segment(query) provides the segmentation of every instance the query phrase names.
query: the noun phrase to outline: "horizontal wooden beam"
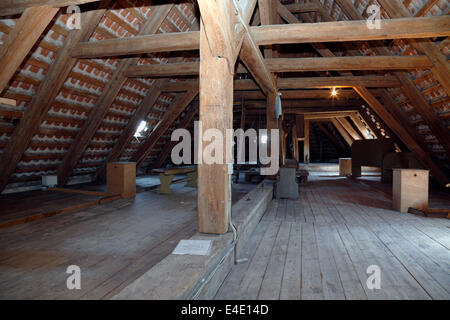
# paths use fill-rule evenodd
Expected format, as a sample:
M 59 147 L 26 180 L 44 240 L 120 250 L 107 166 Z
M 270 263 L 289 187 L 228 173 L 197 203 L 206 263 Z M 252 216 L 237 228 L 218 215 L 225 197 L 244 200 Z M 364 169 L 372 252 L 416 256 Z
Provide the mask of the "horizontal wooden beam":
M 291 78 L 279 78 L 277 81 L 277 85 L 279 89 L 305 89 L 328 88 L 351 88 L 358 85 L 372 88 L 395 87 L 400 87 L 401 85 L 397 77 L 391 76 L 352 76 L 330 77 L 313 77 Z M 198 80 L 187 80 L 185 81 L 180 81 L 167 83 L 161 90 L 165 92 L 177 92 L 190 90 L 194 88 L 198 88 L 199 84 Z M 250 79 L 234 80 L 234 91 L 258 90 L 260 89 L 253 80 Z
M 287 108 L 301 108 L 310 107 L 314 108 L 323 107 L 354 107 L 358 109 L 364 104 L 363 100 L 359 99 L 345 99 L 341 100 L 321 99 L 316 99 L 314 100 L 282 100 L 282 105 L 283 111 Z M 257 108 L 266 109 L 265 100 L 252 100 L 243 102 L 246 108 Z
M 322 71 L 374 70 L 395 70 L 424 69 L 431 68 L 433 65 L 426 56 L 350 56 L 346 57 L 310 58 L 289 58 L 265 59 L 264 62 L 269 72 L 299 72 Z M 164 77 L 186 75 L 198 75 L 200 62 L 189 62 L 187 63 L 179 63 L 153 64 L 134 66 L 129 69 L 126 74 L 129 77 Z M 235 73 L 247 73 L 247 70 L 239 65 Z
M 340 88 L 349 88 L 358 85 L 366 87 L 400 87 L 400 82 L 396 77 L 390 76 L 342 76 L 338 77 L 314 77 L 292 78 L 279 78 L 277 83 L 279 88 L 286 89 L 316 88 L 329 88 L 333 87 Z
M 25 9 L 38 6 L 42 6 L 46 5 L 55 8 L 59 8 L 68 6 L 73 5 L 79 5 L 87 3 L 97 2 L 101 0 L 2 0 L 0 3 L 0 16 L 14 15 L 17 14 L 22 13 Z
M 268 59 L 265 62 L 269 70 L 273 72 L 299 72 L 322 71 L 342 71 L 375 70 L 398 70 L 421 69 L 430 69 L 433 65 L 426 56 L 348 56 L 344 57 L 305 58 L 290 58 Z
M 331 42 L 361 41 L 376 40 L 430 38 L 442 36 L 450 36 L 450 17 L 446 16 L 440 16 L 438 17 L 417 18 L 385 19 L 380 21 L 381 29 L 369 29 L 365 20 L 363 21 L 342 21 L 314 23 L 290 24 L 252 27 L 252 33 L 256 42 L 260 45 Z
M 328 89 L 318 89 L 316 90 L 282 90 L 279 92 L 282 100 L 307 99 L 328 99 L 332 98 L 331 91 Z M 234 96 L 235 99 L 254 100 L 263 100 L 265 97 L 263 93 L 259 91 L 235 91 Z M 359 95 L 353 90 L 339 90 L 337 96 L 332 99 L 338 100 L 347 99 L 358 99 Z
M 377 40 L 417 38 L 428 38 L 444 36 L 450 36 L 450 17 L 445 16 L 437 17 L 391 19 L 381 20 L 381 29 L 368 29 L 365 21 L 347 21 L 278 25 L 269 25 L 249 28 L 257 45 L 308 43 Z M 172 51 L 199 50 L 200 34 L 193 31 L 189 32 L 166 33 L 154 35 L 117 39 L 111 39 L 94 42 L 83 42 L 74 48 L 72 53 L 74 57 L 83 58 L 89 58 Z

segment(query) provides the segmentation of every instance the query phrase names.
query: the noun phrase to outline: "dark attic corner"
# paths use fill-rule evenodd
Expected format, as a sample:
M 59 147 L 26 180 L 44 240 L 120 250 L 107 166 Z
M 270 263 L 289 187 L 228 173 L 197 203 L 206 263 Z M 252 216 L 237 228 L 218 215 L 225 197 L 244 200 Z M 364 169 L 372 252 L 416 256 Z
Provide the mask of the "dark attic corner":
M 9 0 L 0 2 L 0 300 L 185 300 L 165 310 L 175 318 L 278 315 L 282 303 L 268 300 L 448 300 L 450 296 L 450 40 L 449 0 L 116 0 Z M 215 300 L 204 304 L 188 300 Z

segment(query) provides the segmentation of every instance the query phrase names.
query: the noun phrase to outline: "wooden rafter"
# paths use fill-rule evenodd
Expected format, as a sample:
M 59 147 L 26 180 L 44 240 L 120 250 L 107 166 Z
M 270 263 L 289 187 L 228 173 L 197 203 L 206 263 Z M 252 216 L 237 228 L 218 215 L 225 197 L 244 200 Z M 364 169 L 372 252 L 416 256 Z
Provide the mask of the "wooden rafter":
M 381 57 L 357 56 L 349 57 L 305 58 L 284 58 L 260 60 L 261 64 L 265 65 L 265 71 L 260 77 L 264 77 L 267 72 L 298 72 L 321 71 L 348 71 L 375 70 L 428 69 L 433 66 L 426 56 L 400 56 L 396 57 L 392 56 Z M 166 77 L 184 75 L 198 75 L 200 62 L 188 62 L 186 63 L 174 63 L 143 65 L 131 67 L 125 74 L 130 77 Z M 245 69 L 238 67 L 236 73 L 248 73 Z M 249 59 L 243 58 L 244 63 L 247 61 L 246 65 L 250 63 Z M 270 82 L 264 86 L 269 88 Z M 241 56 L 244 57 L 246 53 L 242 52 Z
M 429 39 L 424 39 L 420 41 L 409 41 L 410 45 L 418 51 L 426 54 L 434 66 L 431 71 L 450 97 L 450 66 L 446 58 L 435 44 Z M 398 0 L 380 0 L 379 2 L 391 18 L 403 18 L 412 16 L 408 9 Z M 446 16 L 449 20 L 450 17 Z
M 149 169 L 151 169 L 160 168 L 171 152 L 173 148 L 178 142 L 174 141 L 169 141 L 171 142 L 167 143 L 156 160 L 152 163 Z M 198 112 L 198 104 L 194 103 L 193 102 L 189 108 L 189 111 L 186 112 L 183 117 L 180 121 L 178 127 L 186 129 L 189 125 L 191 125 L 193 120 L 195 116 Z
M 257 45 L 288 44 L 305 43 L 377 40 L 441 37 L 439 36 L 450 36 L 450 17 L 445 16 L 437 17 L 390 19 L 381 21 L 382 29 L 368 29 L 365 21 L 348 21 L 279 25 L 250 27 L 251 34 Z M 73 51 L 73 56 L 80 58 L 89 58 L 158 52 L 199 50 L 199 32 L 179 32 L 170 34 L 141 36 L 129 38 L 115 39 L 80 43 Z
M 394 132 L 403 142 L 415 154 L 425 167 L 429 168 L 433 176 L 444 186 L 448 184 L 449 179 L 433 161 L 427 152 L 421 148 L 421 147 L 416 141 L 408 132 L 384 107 L 366 88 L 359 87 L 355 87 L 355 91 L 367 102 L 378 115 Z
M 117 161 L 123 151 L 132 139 L 140 123 L 148 114 L 154 105 L 161 93 L 161 86 L 167 81 L 163 80 L 156 80 L 149 92 L 146 95 L 137 111 L 133 115 L 122 132 L 118 140 L 114 145 L 113 149 L 109 153 L 103 165 L 98 169 L 96 174 L 97 178 L 95 179 L 101 181 L 105 178 L 106 168 L 106 163 Z
M 339 117 L 341 118 L 337 118 L 337 119 L 344 128 L 353 139 L 354 140 L 362 140 L 360 135 L 359 134 L 352 126 L 350 122 L 345 118 Z
M 132 162 L 136 162 L 136 166 L 139 167 L 147 157 L 150 152 L 152 148 L 157 142 L 161 136 L 165 133 L 170 126 L 192 101 L 198 93 L 198 87 L 197 89 L 193 89 L 183 94 L 180 94 L 175 97 L 175 99 L 166 111 L 163 118 L 159 121 L 155 128 L 145 140 L 145 141 L 140 144 L 139 147 L 132 156 L 131 159 Z
M 371 88 L 398 87 L 401 85 L 400 81 L 395 76 L 377 76 L 370 75 L 366 76 L 352 76 L 330 77 L 313 77 L 291 78 L 278 78 L 277 83 L 277 87 L 280 89 L 305 89 L 328 88 L 351 88 L 355 86 L 360 85 Z M 184 81 L 172 82 L 164 86 L 163 91 L 169 92 L 186 91 L 199 86 L 198 80 L 188 80 Z M 259 90 L 259 87 L 250 79 L 234 80 L 234 91 Z
M 73 170 L 101 124 L 111 105 L 127 79 L 125 75 L 126 70 L 131 66 L 136 64 L 139 58 L 122 59 L 112 76 L 112 80 L 107 83 L 97 101 L 95 106 L 88 116 L 88 119 L 84 122 L 82 127 L 70 147 L 58 169 L 58 184 L 62 186 L 66 184 Z M 152 34 L 158 31 L 161 25 L 173 7 L 173 3 L 156 7 L 150 19 L 148 19 L 139 32 L 141 34 Z
M 76 63 L 77 59 L 71 57 L 70 51 L 79 41 L 88 39 L 100 20 L 106 9 L 100 9 L 87 12 L 83 14 L 84 24 L 83 29 L 71 31 L 63 45 L 59 50 L 54 61 L 48 70 L 45 78 L 40 84 L 29 105 L 26 109 L 19 123 L 13 132 L 3 151 L 0 161 L 0 171 L 2 174 L 0 177 L 0 191 L 2 191 L 6 185 L 9 178 L 14 171 L 22 156 L 30 143 L 33 136 L 38 130 L 56 96 Z
M 79 5 L 87 3 L 97 2 L 101 0 L 2 0 L 0 3 L 0 16 L 13 15 L 18 14 L 24 12 L 28 8 L 32 8 L 40 6 L 46 6 L 55 8 L 59 8 L 68 6 L 73 5 Z
M 353 139 L 344 128 L 336 118 L 331 118 L 331 121 L 337 130 L 341 135 L 342 137 L 351 148 L 352 145 L 354 140 Z
M 52 20 L 58 11 L 58 9 L 55 9 L 48 6 L 32 7 L 25 10 L 16 24 L 9 34 L 5 42 L 0 48 L 0 93 L 4 90 L 10 80 L 15 73 L 22 62 L 48 25 Z
M 432 108 L 417 88 L 406 72 L 395 72 L 395 73 L 402 85 L 403 91 L 409 99 L 430 129 L 433 134 L 443 146 L 449 155 L 450 141 L 450 131 L 446 128 Z M 379 1 L 391 16 L 397 18 L 397 17 L 406 16 L 409 11 L 395 0 L 393 1 Z M 351 19 L 364 19 L 361 15 L 348 0 L 337 0 L 338 3 Z M 438 61 L 433 62 L 432 57 L 436 55 L 442 56 L 441 52 L 436 53 L 432 43 L 425 39 L 419 43 L 425 43 L 425 47 L 433 53 L 427 55 L 430 61 L 436 66 L 436 62 L 442 69 L 437 73 L 445 73 L 446 67 L 448 71 L 448 63 L 442 64 Z M 387 48 L 380 43 L 376 43 L 374 51 L 375 50 L 378 54 L 385 55 L 391 54 Z M 421 45 L 415 42 L 410 43 L 418 49 Z M 386 98 L 390 94 L 387 92 L 382 93 Z M 447 73 L 446 80 L 447 82 L 450 77 L 450 73 Z M 436 73 L 435 66 L 432 69 L 434 76 Z

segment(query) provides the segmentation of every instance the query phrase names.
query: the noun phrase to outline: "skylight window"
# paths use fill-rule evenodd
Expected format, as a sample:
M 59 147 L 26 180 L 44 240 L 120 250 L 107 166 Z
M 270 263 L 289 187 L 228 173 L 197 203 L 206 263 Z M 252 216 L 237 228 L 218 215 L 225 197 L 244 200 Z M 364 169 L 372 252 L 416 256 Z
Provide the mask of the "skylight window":
M 134 135 L 134 137 L 139 138 L 144 136 L 144 132 L 148 129 L 146 121 L 141 121 Z

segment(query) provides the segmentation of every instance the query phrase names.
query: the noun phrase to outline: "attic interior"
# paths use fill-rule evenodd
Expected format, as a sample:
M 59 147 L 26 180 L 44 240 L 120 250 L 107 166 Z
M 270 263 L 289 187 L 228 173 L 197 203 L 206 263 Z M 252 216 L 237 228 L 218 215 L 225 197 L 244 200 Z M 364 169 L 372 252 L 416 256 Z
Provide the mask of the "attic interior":
M 266 299 L 429 300 L 450 298 L 450 65 L 450 4 L 448 0 L 195 0 L 168 1 L 132 0 L 12 0 L 0 4 L 0 299 Z M 205 137 L 210 128 L 224 137 L 228 130 L 258 133 L 256 139 L 243 137 L 244 155 L 238 162 L 239 140 L 232 137 L 233 144 L 221 143 L 210 152 L 220 136 Z M 179 153 L 180 140 L 173 137 L 180 129 L 196 138 L 204 134 L 197 147 L 193 141 Z M 373 265 L 381 273 L 381 285 L 368 282 Z M 257 160 L 250 155 L 252 142 L 256 142 Z M 262 149 L 271 160 L 270 164 L 261 158 Z M 218 162 L 209 163 L 204 157 L 207 153 Z M 266 169 L 274 164 L 275 172 Z

